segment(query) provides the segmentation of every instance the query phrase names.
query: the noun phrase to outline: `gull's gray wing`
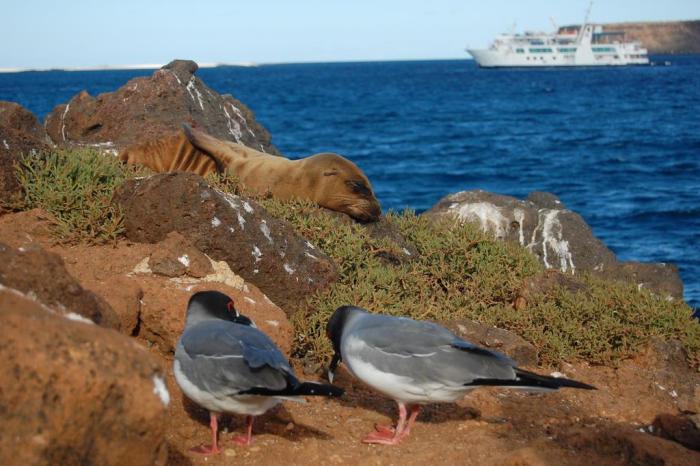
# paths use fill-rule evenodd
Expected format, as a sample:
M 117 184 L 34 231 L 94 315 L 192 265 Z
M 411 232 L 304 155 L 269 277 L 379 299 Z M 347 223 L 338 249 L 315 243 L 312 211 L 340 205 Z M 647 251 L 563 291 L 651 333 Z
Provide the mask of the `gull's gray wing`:
M 224 395 L 262 391 L 274 392 L 283 390 L 290 384 L 296 384 L 297 380 L 287 360 L 272 341 L 266 335 L 255 328 L 230 322 L 208 321 L 189 328 L 183 333 L 176 349 L 176 357 L 184 374 L 196 385 L 212 393 Z
M 498 379 L 511 380 L 516 378 L 515 362 L 503 355 L 474 345 L 458 337 L 445 328 L 436 324 L 395 317 L 367 314 L 342 338 L 348 341 L 346 346 L 351 353 L 343 357 L 358 358 L 382 371 L 410 378 L 418 382 L 439 382 L 448 385 L 466 385 L 478 379 Z

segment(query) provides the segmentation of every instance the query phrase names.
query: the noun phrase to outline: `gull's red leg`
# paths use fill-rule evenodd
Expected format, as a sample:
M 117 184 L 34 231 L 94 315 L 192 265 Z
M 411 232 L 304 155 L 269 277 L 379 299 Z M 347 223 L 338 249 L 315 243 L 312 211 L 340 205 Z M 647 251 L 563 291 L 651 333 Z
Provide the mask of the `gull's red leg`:
M 399 443 L 403 437 L 401 435 L 405 426 L 407 413 L 405 404 L 397 402 L 399 410 L 399 418 L 395 429 L 394 428 L 383 426 L 376 426 L 376 431 L 369 434 L 361 441 L 364 443 L 373 443 L 390 445 L 394 445 Z
M 203 455 L 209 455 L 218 454 L 222 451 L 218 447 L 217 441 L 218 433 L 218 419 L 219 413 L 210 412 L 210 426 L 212 433 L 212 445 L 201 445 L 197 447 L 190 449 L 190 452 Z
M 246 434 L 239 436 L 233 438 L 232 441 L 236 444 L 242 446 L 249 446 L 252 442 L 252 436 L 253 416 L 249 414 L 246 418 Z

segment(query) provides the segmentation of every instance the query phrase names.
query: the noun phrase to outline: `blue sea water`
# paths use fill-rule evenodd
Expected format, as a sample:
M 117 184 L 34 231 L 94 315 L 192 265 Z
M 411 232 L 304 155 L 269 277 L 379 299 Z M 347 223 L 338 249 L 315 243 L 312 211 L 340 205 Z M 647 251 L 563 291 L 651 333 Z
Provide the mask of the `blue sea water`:
M 685 284 L 686 301 L 700 308 L 700 56 L 680 57 L 655 57 L 654 61 L 668 66 L 593 69 L 483 70 L 469 60 L 441 61 L 299 64 L 201 69 L 197 75 L 219 93 L 230 93 L 249 106 L 273 136 L 273 142 L 286 156 L 299 156 L 330 150 L 348 156 L 366 171 L 384 208 L 426 210 L 446 194 L 476 188 L 523 198 L 534 190 L 555 192 L 569 208 L 581 214 L 596 234 L 623 260 L 677 263 Z M 41 118 L 84 88 L 94 95 L 114 90 L 134 76 L 147 75 L 153 71 L 31 72 L 0 75 L 0 100 L 18 101 Z

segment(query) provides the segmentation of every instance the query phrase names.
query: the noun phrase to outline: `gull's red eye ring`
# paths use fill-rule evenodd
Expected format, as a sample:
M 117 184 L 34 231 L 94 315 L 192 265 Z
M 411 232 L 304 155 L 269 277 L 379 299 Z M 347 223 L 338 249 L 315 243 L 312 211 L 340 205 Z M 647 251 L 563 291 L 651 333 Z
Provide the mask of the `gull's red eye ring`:
M 227 304 L 227 308 L 229 312 L 237 314 L 236 310 L 235 310 L 233 301 L 229 301 Z

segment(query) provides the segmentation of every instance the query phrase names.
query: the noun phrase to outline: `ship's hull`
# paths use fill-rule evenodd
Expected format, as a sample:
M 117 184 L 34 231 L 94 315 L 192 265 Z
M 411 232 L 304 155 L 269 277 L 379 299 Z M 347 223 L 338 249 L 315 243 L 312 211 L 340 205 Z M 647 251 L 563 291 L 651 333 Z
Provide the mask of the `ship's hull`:
M 541 67 L 582 67 L 648 65 L 649 61 L 647 57 L 639 58 L 627 58 L 611 55 L 604 56 L 596 55 L 590 50 L 581 48 L 574 54 L 551 53 L 547 54 L 519 54 L 490 49 L 484 50 L 467 49 L 480 67 L 487 68 L 530 67 L 534 68 Z

